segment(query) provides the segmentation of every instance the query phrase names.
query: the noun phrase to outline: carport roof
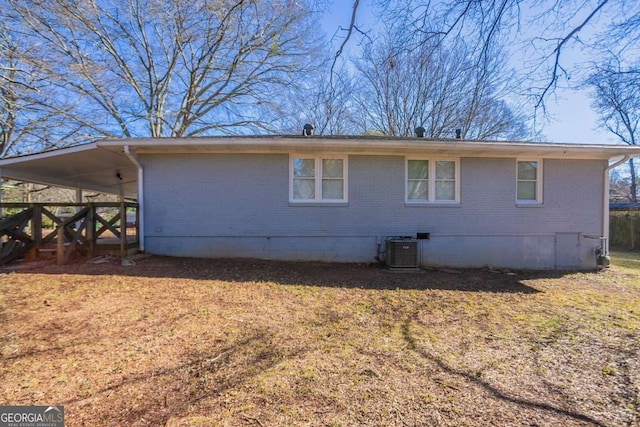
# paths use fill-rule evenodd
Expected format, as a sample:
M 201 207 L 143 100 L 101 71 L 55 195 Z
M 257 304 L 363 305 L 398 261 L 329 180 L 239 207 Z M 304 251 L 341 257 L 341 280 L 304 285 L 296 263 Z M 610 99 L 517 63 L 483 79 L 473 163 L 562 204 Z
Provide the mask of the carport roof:
M 219 137 L 179 138 L 148 138 L 99 141 L 84 145 L 0 160 L 0 174 L 5 178 L 73 188 L 79 188 L 115 194 L 135 198 L 137 191 L 137 167 L 124 151 L 127 146 L 132 154 L 218 153 L 300 153 L 323 152 L 377 155 L 388 155 L 468 157 L 592 159 L 609 160 L 626 156 L 640 156 L 640 147 L 624 145 L 608 145 L 475 141 L 452 139 L 435 140 L 419 138 L 378 137 L 364 136 L 223 136 Z
M 137 168 L 121 149 L 117 150 L 101 147 L 98 142 L 85 145 L 0 160 L 0 175 L 4 178 L 56 186 L 75 188 L 80 188 L 112 194 L 121 194 L 127 197 L 135 198 L 137 190 Z

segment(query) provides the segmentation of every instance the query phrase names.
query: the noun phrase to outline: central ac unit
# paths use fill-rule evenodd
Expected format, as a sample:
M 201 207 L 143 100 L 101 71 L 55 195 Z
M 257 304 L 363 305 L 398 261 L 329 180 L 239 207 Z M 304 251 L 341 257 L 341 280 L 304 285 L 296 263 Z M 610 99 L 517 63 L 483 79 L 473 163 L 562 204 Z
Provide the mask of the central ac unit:
M 386 241 L 386 265 L 391 268 L 418 268 L 418 242 L 416 239 L 398 238 L 394 238 Z

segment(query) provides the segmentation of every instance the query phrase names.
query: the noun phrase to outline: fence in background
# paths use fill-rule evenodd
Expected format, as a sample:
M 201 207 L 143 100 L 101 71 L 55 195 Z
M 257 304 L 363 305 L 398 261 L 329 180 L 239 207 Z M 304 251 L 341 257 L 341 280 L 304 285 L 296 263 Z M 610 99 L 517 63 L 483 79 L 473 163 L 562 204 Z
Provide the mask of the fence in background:
M 610 216 L 610 233 L 609 237 L 611 246 L 617 248 L 631 250 L 640 249 L 640 210 L 631 210 L 627 211 L 611 211 Z

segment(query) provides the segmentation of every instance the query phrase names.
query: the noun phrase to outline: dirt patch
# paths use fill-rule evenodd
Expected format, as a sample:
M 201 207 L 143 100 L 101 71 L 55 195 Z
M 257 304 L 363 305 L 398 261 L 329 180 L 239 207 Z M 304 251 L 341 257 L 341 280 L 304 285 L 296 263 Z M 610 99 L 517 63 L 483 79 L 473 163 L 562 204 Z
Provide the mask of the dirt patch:
M 600 273 L 542 272 L 498 272 L 487 270 L 426 271 L 399 275 L 374 266 L 271 262 L 252 260 L 209 260 L 150 257 L 126 268 L 117 262 L 94 264 L 78 262 L 65 266 L 41 265 L 0 275 L 0 359 L 0 403 L 16 405 L 65 405 L 66 425 L 240 425 L 255 426 L 322 425 L 341 426 L 362 425 L 396 426 L 449 425 L 638 425 L 640 384 L 640 270 L 625 264 Z

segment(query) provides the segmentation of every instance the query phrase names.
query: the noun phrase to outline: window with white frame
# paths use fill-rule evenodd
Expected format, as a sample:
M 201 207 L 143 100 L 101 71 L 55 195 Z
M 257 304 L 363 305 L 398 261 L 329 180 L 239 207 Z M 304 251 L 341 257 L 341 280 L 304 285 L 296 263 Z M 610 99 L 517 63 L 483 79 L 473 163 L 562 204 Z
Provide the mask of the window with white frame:
M 459 202 L 459 161 L 456 159 L 407 159 L 406 164 L 406 201 L 409 203 L 455 203 Z
M 347 156 L 336 156 L 290 155 L 290 202 L 347 202 Z
M 542 160 L 517 160 L 517 203 L 542 203 Z

